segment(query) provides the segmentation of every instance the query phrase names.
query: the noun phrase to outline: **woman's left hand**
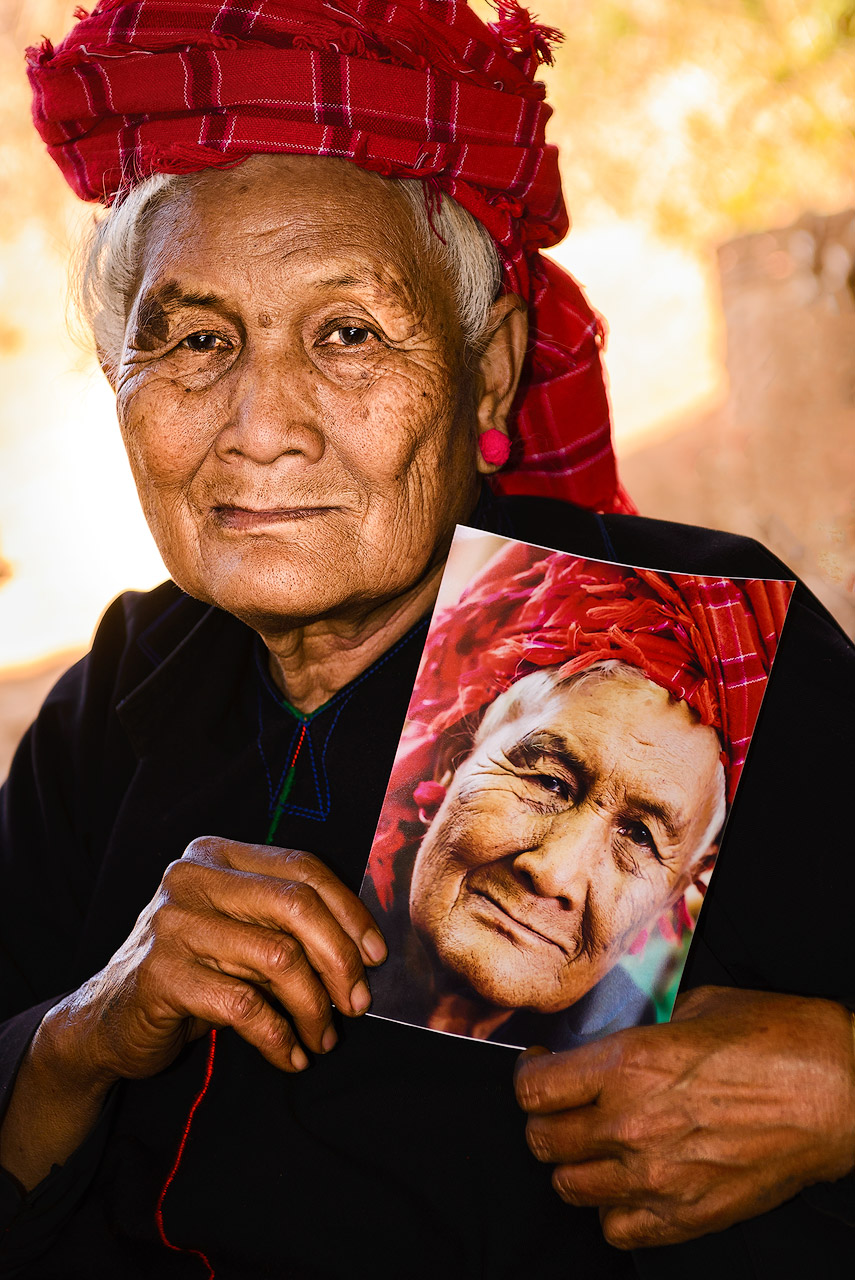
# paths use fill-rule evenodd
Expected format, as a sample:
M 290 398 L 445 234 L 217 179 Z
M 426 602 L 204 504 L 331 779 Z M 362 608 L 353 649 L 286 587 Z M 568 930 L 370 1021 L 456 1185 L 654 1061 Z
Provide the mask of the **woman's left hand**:
M 537 1159 L 556 1164 L 552 1182 L 559 1195 L 571 1205 L 599 1206 L 605 1240 L 621 1249 L 679 1243 L 768 1211 L 811 1183 L 836 1180 L 855 1168 L 855 1046 L 851 1016 L 843 1006 L 830 1001 L 706 986 L 679 998 L 671 1024 L 622 1031 L 584 1048 L 552 1055 L 538 1050 L 521 1057 L 516 1076 L 517 1099 L 528 1115 L 527 1140 Z

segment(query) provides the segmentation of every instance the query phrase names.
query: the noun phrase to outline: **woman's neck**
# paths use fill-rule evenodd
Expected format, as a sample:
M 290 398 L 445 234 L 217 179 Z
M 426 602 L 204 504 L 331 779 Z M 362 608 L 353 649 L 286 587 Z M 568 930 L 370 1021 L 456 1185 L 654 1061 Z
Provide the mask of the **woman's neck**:
M 435 603 L 444 566 L 440 563 L 406 595 L 380 605 L 359 618 L 343 620 L 324 619 L 274 636 L 261 635 L 270 655 L 270 670 L 273 680 L 294 707 L 305 714 L 310 714 L 364 671 L 413 627 Z

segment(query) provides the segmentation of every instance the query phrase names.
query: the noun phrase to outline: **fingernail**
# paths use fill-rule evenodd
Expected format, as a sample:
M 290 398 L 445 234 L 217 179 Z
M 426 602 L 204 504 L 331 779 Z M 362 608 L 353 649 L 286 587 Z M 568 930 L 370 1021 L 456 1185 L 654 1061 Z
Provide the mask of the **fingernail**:
M 307 1056 L 301 1046 L 295 1045 L 291 1052 L 290 1058 L 292 1067 L 297 1071 L 305 1070 L 309 1065 L 309 1061 Z
M 364 936 L 362 941 L 363 949 L 371 960 L 375 963 L 379 963 L 386 959 L 387 953 L 387 948 L 384 940 L 379 932 L 374 929 L 370 929 Z
M 359 1014 L 365 1011 L 371 1002 L 371 998 L 368 986 L 364 980 L 360 980 L 352 990 L 350 1000 L 351 1006 L 354 1012 Z
M 517 1059 L 515 1066 L 515 1076 L 519 1074 L 530 1063 L 538 1058 L 545 1056 L 552 1056 L 551 1051 L 543 1046 L 539 1045 L 533 1045 L 524 1050 Z
M 321 1046 L 324 1053 L 326 1053 L 333 1049 L 338 1040 L 337 1032 L 331 1024 L 326 1029 L 322 1037 Z

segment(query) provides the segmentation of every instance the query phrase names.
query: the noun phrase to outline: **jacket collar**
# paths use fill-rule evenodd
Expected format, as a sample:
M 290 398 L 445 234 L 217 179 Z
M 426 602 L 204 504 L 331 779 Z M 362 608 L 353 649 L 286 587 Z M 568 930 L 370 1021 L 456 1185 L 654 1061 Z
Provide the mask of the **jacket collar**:
M 185 750 L 189 747 L 188 736 L 216 736 L 234 702 L 230 695 L 235 692 L 255 643 L 255 632 L 232 615 L 193 599 L 176 586 L 174 599 L 136 639 L 136 646 L 153 665 L 153 670 L 117 703 L 116 711 L 134 749 L 140 759 L 170 745 Z M 502 502 L 484 480 L 474 512 L 465 523 L 492 532 L 511 534 Z

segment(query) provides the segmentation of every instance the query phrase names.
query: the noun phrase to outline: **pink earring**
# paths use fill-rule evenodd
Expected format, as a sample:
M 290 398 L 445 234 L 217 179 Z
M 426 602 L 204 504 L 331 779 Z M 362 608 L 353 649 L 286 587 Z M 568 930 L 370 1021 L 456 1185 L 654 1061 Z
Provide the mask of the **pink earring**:
M 446 795 L 446 787 L 441 783 L 434 781 L 421 781 L 414 790 L 413 798 L 417 806 L 419 819 L 424 825 L 429 826 L 439 809 Z
M 509 438 L 497 428 L 491 428 L 479 436 L 479 447 L 484 461 L 491 465 L 501 466 L 506 463 L 510 454 L 511 444 Z

